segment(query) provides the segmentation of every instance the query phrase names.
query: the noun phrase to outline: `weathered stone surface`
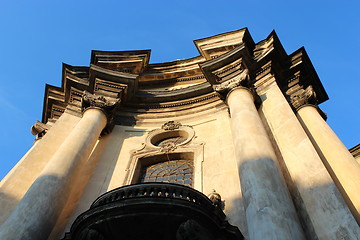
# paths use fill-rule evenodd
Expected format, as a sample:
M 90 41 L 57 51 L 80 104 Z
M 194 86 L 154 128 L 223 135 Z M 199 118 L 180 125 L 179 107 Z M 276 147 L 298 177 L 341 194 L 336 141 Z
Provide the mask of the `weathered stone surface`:
M 0 205 L 2 210 L 0 212 L 0 225 L 4 222 L 14 209 L 19 202 L 23 197 L 31 185 L 40 174 L 48 162 L 48 161 L 53 155 L 70 133 L 69 129 L 73 129 L 79 121 L 80 118 L 67 113 L 64 113 L 52 127 L 48 134 L 47 134 L 40 140 L 35 142 L 35 143 L 32 147 L 0 183 Z
M 261 121 L 255 106 L 252 94 L 249 90 L 242 88 L 237 88 L 230 93 L 227 100 L 230 109 L 232 132 L 239 174 L 241 181 L 242 192 L 244 199 L 244 205 L 249 234 L 249 239 L 306 239 L 298 221 L 297 215 L 288 192 L 283 178 L 279 168 L 276 156 Z
M 36 240 L 47 239 L 67 199 L 69 190 L 71 189 L 71 184 L 75 179 L 76 174 L 81 167 L 81 164 L 87 160 L 101 132 L 105 126 L 107 121 L 103 112 L 97 109 L 90 109 L 85 112 L 83 117 L 48 162 L 32 185 L 8 218 L 0 227 L 0 239 L 8 240 L 13 239 L 32 239 Z

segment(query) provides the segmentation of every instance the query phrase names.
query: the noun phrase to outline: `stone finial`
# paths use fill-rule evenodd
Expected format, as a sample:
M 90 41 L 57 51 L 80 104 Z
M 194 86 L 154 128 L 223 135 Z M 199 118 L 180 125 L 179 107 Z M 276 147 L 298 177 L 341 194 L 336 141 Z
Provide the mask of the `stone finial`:
M 52 127 L 39 121 L 35 121 L 37 122 L 33 125 L 32 125 L 31 129 L 31 133 L 34 135 L 39 135 L 37 134 L 43 135 Z
M 308 104 L 317 105 L 316 93 L 315 92 L 311 84 L 306 89 L 302 89 L 297 92 L 297 93 L 290 96 L 291 103 L 293 107 L 297 110 L 298 109 L 302 106 Z
M 169 122 L 164 123 L 161 128 L 164 130 L 168 131 L 172 131 L 181 128 L 179 127 L 183 125 L 182 124 L 176 121 L 167 121 Z
M 213 202 L 213 206 L 214 205 L 221 208 L 223 211 L 225 206 L 225 205 L 221 198 L 221 195 L 214 190 L 216 189 L 213 189 L 213 192 L 208 195 L 208 198 Z

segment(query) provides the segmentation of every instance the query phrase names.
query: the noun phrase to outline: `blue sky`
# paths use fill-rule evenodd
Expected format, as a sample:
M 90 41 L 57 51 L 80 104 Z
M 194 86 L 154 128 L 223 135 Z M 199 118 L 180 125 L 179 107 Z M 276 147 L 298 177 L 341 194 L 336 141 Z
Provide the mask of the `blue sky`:
M 360 143 L 360 113 L 359 109 L 360 71 L 359 45 L 360 41 L 360 0 L 336 1 L 210 1 L 186 1 L 69 1 L 65 0 L 41 1 L 9 1 L 1 0 L 0 5 L 0 121 L 0 152 L 0 180 L 31 147 L 34 139 L 29 130 L 36 120 L 41 120 L 45 83 L 61 87 L 61 76 L 62 62 L 72 65 L 81 66 L 89 66 L 91 50 L 131 50 L 152 49 L 151 58 L 152 63 L 169 61 L 197 56 L 198 53 L 192 41 L 198 39 L 229 31 L 247 27 L 256 43 L 265 38 L 275 29 L 288 55 L 304 45 L 330 98 L 326 103 L 321 104 L 321 108 L 328 114 L 328 123 L 343 141 L 348 148 Z

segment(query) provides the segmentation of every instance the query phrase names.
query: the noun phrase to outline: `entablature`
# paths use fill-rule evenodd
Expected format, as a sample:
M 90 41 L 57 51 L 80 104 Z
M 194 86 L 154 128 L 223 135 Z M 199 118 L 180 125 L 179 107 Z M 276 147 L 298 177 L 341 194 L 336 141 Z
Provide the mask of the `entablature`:
M 311 85 L 316 97 L 316 104 L 329 99 L 303 47 L 288 56 L 275 32 L 271 32 L 267 38 L 255 44 L 246 28 L 193 41 L 201 55 L 193 58 L 163 63 L 149 64 L 150 50 L 122 51 L 92 51 L 90 67 L 76 67 L 63 64 L 62 88 L 46 85 L 43 116 L 44 123 L 50 120 L 54 122 L 69 105 L 74 113 L 81 110 L 82 94 L 86 91 L 95 94 L 120 99 L 122 107 L 147 111 L 151 109 L 163 109 L 179 111 L 178 106 L 191 105 L 194 101 L 198 104 L 208 104 L 209 95 L 216 96 L 216 91 L 230 88 L 240 84 L 250 86 L 259 92 L 274 82 L 276 82 L 291 105 L 293 97 Z
M 286 94 L 290 96 L 295 93 L 297 89 L 303 89 L 305 90 L 308 86 L 312 86 L 313 90 L 316 95 L 316 99 L 317 105 L 329 99 L 327 94 L 316 72 L 315 68 L 314 68 L 308 55 L 304 48 L 302 47 L 290 55 L 289 56 L 291 60 L 291 65 L 288 72 L 288 78 L 287 80 L 288 86 L 285 90 Z

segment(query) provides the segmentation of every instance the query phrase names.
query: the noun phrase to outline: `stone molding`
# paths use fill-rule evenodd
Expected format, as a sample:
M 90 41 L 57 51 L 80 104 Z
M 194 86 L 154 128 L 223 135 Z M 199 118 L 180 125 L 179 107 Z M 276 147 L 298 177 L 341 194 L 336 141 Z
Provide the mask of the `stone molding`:
M 183 146 L 187 144 L 194 138 L 195 134 L 194 130 L 191 126 L 183 125 L 179 122 L 175 121 L 168 121 L 161 126 L 161 128 L 155 129 L 151 131 L 148 135 L 146 139 L 146 144 L 145 146 L 146 150 L 155 150 L 161 152 L 167 153 L 172 152 L 179 147 Z M 169 140 L 173 137 L 174 141 Z M 183 140 L 175 140 L 180 138 Z M 160 142 L 163 144 L 156 144 Z

